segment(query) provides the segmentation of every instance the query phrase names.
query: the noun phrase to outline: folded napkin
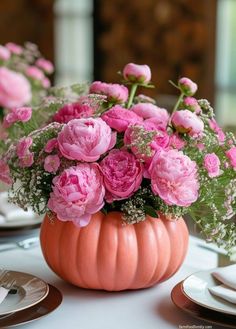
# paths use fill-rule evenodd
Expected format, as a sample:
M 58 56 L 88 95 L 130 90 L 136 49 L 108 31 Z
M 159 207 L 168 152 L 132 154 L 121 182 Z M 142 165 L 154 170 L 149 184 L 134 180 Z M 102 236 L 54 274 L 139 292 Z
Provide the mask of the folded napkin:
M 236 290 L 234 290 L 224 285 L 220 285 L 216 286 L 209 288 L 209 291 L 214 295 L 223 298 L 223 299 L 235 304 L 236 304 Z
M 0 305 L 2 303 L 7 296 L 9 291 L 10 290 L 3 287 L 0 287 Z

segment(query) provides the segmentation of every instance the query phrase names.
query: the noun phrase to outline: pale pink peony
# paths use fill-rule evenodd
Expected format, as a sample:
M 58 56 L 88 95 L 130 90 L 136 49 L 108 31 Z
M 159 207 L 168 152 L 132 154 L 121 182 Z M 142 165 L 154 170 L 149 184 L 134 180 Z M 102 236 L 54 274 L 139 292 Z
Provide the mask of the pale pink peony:
M 132 63 L 130 63 L 126 65 L 123 70 L 123 75 L 124 79 L 135 83 L 142 83 L 146 84 L 150 82 L 151 78 L 151 71 L 149 66 L 147 65 L 140 65 Z
M 17 144 L 16 149 L 16 153 L 19 158 L 21 158 L 30 153 L 29 149 L 33 142 L 32 138 L 30 137 L 25 137 L 21 138 Z
M 169 141 L 169 147 L 171 147 L 175 149 L 179 150 L 183 149 L 186 144 L 186 142 L 177 134 L 179 133 L 175 133 L 171 135 Z
M 5 67 L 1 67 L 0 70 L 0 106 L 8 108 L 20 107 L 26 104 L 30 101 L 32 96 L 31 91 L 31 87 L 29 81 L 21 74 L 10 70 Z
M 210 154 L 206 154 L 204 158 L 204 166 L 207 171 L 210 178 L 218 177 L 220 174 L 220 161 L 218 157 L 215 153 L 208 153 Z
M 50 63 L 50 61 L 43 58 L 39 58 L 38 60 L 37 58 L 36 64 L 37 66 L 48 74 L 50 74 L 54 71 L 54 67 L 52 63 L 51 61 Z
M 51 153 L 54 149 L 58 147 L 58 145 L 57 138 L 53 138 L 49 140 L 48 141 L 45 146 L 44 151 L 47 153 Z
M 74 119 L 87 118 L 92 116 L 94 112 L 94 109 L 90 106 L 86 104 L 81 104 L 80 102 L 76 102 L 76 103 L 67 104 L 57 111 L 53 118 L 53 121 L 61 123 L 67 123 L 71 120 Z
M 230 161 L 231 166 L 236 170 L 236 147 L 232 147 L 232 148 L 225 152 L 225 153 L 227 157 Z
M 4 183 L 9 185 L 12 184 L 12 180 L 10 176 L 10 170 L 8 165 L 4 160 L 0 159 L 0 181 L 4 182 Z
M 174 112 L 171 118 L 172 123 L 178 132 L 183 133 L 188 133 L 190 136 L 195 137 L 199 137 L 202 135 L 204 128 L 204 124 L 202 120 L 194 113 L 188 110 L 182 110 Z
M 189 78 L 183 77 L 184 78 L 180 78 L 178 82 L 179 87 L 182 93 L 184 93 L 185 96 L 193 96 L 196 92 L 198 88 L 197 84 L 195 83 L 191 80 Z
M 190 97 L 185 97 L 183 101 L 183 106 L 184 104 L 185 108 L 194 112 L 197 114 L 200 114 L 201 112 L 201 108 L 196 98 L 192 97 L 188 96 Z
M 44 74 L 38 67 L 34 66 L 29 66 L 27 67 L 25 72 L 27 76 L 33 79 L 35 79 L 41 81 L 45 78 Z
M 210 119 L 209 122 L 209 126 L 216 134 L 220 145 L 222 145 L 224 143 L 225 139 L 225 135 L 223 131 L 215 119 Z
M 45 171 L 52 173 L 56 173 L 58 169 L 60 166 L 60 159 L 58 155 L 49 155 L 45 158 L 44 163 L 44 167 Z
M 7 61 L 9 59 L 11 55 L 9 50 L 5 47 L 0 45 L 0 60 Z
M 12 53 L 16 55 L 21 55 L 23 51 L 23 48 L 20 46 L 12 42 L 10 42 L 5 45 L 8 50 Z
M 98 160 L 101 155 L 108 151 L 111 146 L 111 143 L 114 144 L 114 140 L 112 140 L 112 132 L 110 127 L 100 118 L 84 118 L 80 119 L 75 119 L 70 121 L 65 125 L 61 131 L 58 136 L 58 145 L 61 152 L 63 156 L 69 159 L 74 160 L 82 161 L 91 162 Z
M 173 150 L 163 151 L 158 154 L 153 158 L 151 170 L 151 187 L 154 194 L 159 196 L 167 205 L 175 205 L 180 206 L 187 207 L 197 200 L 198 196 L 199 185 L 197 177 L 197 167 L 195 162 L 191 160 L 188 156 L 184 155 L 181 151 Z
M 150 103 L 138 103 L 131 107 L 130 110 L 131 110 L 141 117 L 145 119 L 154 118 L 159 121 L 159 128 L 166 129 L 169 119 L 169 115 L 166 109 L 162 108 Z
M 4 117 L 3 126 L 6 128 L 10 127 L 10 126 L 16 122 L 26 122 L 30 120 L 32 115 L 32 108 L 28 107 L 20 107 L 18 108 L 14 108 Z
M 128 88 L 123 85 L 118 84 L 106 83 L 99 81 L 95 81 L 91 84 L 90 89 L 89 88 L 90 93 L 99 94 L 107 96 L 107 100 L 108 102 L 117 103 L 124 103 L 127 101 L 128 97 Z
M 140 123 L 144 120 L 143 119 L 135 113 L 122 107 L 118 105 L 116 105 L 102 115 L 102 119 L 112 128 L 118 131 L 119 132 L 123 132 L 127 129 L 129 125 Z
M 106 196 L 106 201 L 110 203 L 116 200 L 120 200 L 128 198 L 133 195 L 135 191 L 139 188 L 142 180 L 143 168 L 142 164 L 136 159 L 134 155 L 125 150 L 114 149 L 100 162 L 101 169 L 104 176 L 104 184 L 107 191 Z
M 102 175 L 97 164 L 96 163 L 88 164 L 86 163 L 82 164 L 66 169 L 58 176 L 53 179 L 53 191 L 50 195 L 50 198 L 48 202 L 48 208 L 57 214 L 58 219 L 64 221 L 73 221 L 74 224 L 79 227 L 85 226 L 89 223 L 91 216 L 102 208 L 104 204 L 105 189 L 103 183 Z

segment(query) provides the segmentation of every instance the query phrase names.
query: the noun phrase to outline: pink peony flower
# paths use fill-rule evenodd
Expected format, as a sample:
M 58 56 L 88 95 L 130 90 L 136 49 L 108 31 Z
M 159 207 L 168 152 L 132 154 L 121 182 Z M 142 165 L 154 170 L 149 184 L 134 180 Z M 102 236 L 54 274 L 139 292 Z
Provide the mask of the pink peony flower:
M 58 155 L 49 155 L 45 158 L 44 163 L 44 167 L 45 171 L 52 173 L 56 173 L 58 169 L 60 166 L 60 159 Z
M 10 170 L 8 165 L 4 160 L 0 159 L 0 181 L 1 181 L 9 185 L 12 184 L 12 180 L 10 176 Z
M 186 142 L 177 134 L 179 133 L 175 133 L 171 135 L 169 141 L 169 146 L 175 149 L 179 150 L 183 149 L 186 144 Z
M 66 169 L 58 176 L 53 179 L 53 192 L 51 192 L 48 204 L 48 208 L 57 214 L 58 218 L 63 221 L 73 221 L 74 224 L 79 227 L 85 226 L 89 223 L 91 216 L 102 208 L 104 204 L 105 189 L 103 185 L 102 176 L 99 167 L 96 163 L 88 164 L 86 163 L 82 164 Z
M 75 119 L 70 121 L 65 125 L 61 131 L 58 136 L 58 145 L 61 152 L 63 156 L 69 159 L 81 161 L 92 162 L 98 160 L 101 155 L 108 151 L 112 141 L 112 132 L 110 127 L 100 118 L 85 118 L 83 119 Z
M 156 131 L 156 135 L 150 145 L 151 145 L 151 148 L 155 150 L 162 148 L 162 149 L 168 147 L 169 143 L 169 136 L 165 129 L 160 125 L 159 120 L 159 119 L 154 117 L 146 120 L 143 123 L 143 127 L 148 131 Z
M 36 64 L 37 66 L 48 74 L 50 74 L 54 71 L 54 67 L 52 63 L 50 61 L 43 58 L 39 58 L 38 60 L 37 58 Z
M 100 162 L 101 169 L 104 176 L 104 184 L 107 191 L 106 196 L 106 200 L 110 203 L 116 200 L 120 200 L 128 198 L 133 195 L 135 191 L 139 188 L 142 180 L 143 168 L 141 163 L 136 159 L 134 155 L 125 150 L 114 149 Z
M 0 60 L 7 61 L 9 59 L 11 55 L 9 50 L 5 47 L 0 45 Z
M 147 84 L 150 82 L 151 78 L 151 71 L 149 66 L 147 65 L 140 65 L 132 63 L 130 63 L 126 65 L 123 70 L 123 75 L 124 79 L 133 82 L 138 83 L 142 83 Z
M 86 104 L 82 104 L 78 102 L 76 103 L 67 104 L 57 111 L 53 118 L 53 121 L 61 123 L 67 123 L 71 120 L 74 119 L 87 118 L 92 116 L 94 112 L 94 109 L 90 106 Z
M 214 178 L 214 177 L 218 177 L 220 174 L 220 161 L 218 157 L 215 153 L 208 153 L 210 154 L 206 154 L 204 158 L 204 166 L 208 173 L 209 177 Z
M 22 158 L 26 155 L 30 153 L 29 149 L 33 142 L 32 138 L 30 137 L 24 137 L 20 139 L 16 147 L 16 152 L 18 157 L 21 158 Z
M 10 42 L 5 45 L 8 50 L 12 53 L 16 55 L 21 55 L 23 51 L 23 48 L 20 46 L 12 42 Z
M 118 131 L 119 132 L 124 132 L 130 124 L 131 125 L 143 122 L 143 119 L 135 113 L 122 107 L 118 105 L 116 105 L 102 115 L 102 119 L 112 128 Z
M 179 78 L 178 84 L 181 91 L 186 96 L 193 96 L 196 92 L 198 88 L 197 84 L 195 83 L 191 80 L 188 78 L 184 77 L 180 79 Z
M 53 148 L 57 148 L 58 146 L 57 138 L 53 138 L 51 139 L 47 141 L 49 142 L 47 142 L 45 147 L 44 150 L 46 153 L 50 153 L 55 149 Z
M 215 119 L 211 119 L 210 121 L 209 119 L 209 126 L 216 134 L 220 145 L 222 145 L 224 143 L 225 139 L 225 135 L 223 131 L 220 127 Z
M 158 107 L 157 106 L 150 103 L 138 103 L 130 108 L 130 110 L 131 110 L 141 117 L 145 119 L 154 118 L 159 121 L 159 128 L 166 129 L 169 119 L 169 115 L 166 109 Z
M 172 123 L 178 132 L 183 133 L 188 133 L 190 136 L 195 137 L 199 137 L 202 135 L 204 128 L 204 124 L 202 120 L 194 113 L 188 110 L 182 110 L 174 112 L 171 118 Z
M 153 158 L 151 170 L 151 187 L 154 194 L 159 196 L 168 205 L 175 205 L 180 206 L 187 207 L 197 200 L 198 196 L 199 185 L 197 177 L 197 167 L 195 162 L 191 160 L 188 156 L 184 155 L 181 151 L 173 150 L 163 151 L 158 154 Z
M 232 148 L 225 152 L 225 153 L 227 157 L 230 161 L 231 166 L 236 170 L 236 147 L 232 147 Z
M 45 78 L 44 74 L 38 67 L 34 66 L 29 66 L 27 67 L 25 72 L 27 76 L 36 80 L 43 81 L 44 77 Z
M 1 67 L 0 70 L 0 106 L 8 108 L 20 107 L 26 104 L 30 101 L 32 96 L 30 84 L 26 78 L 21 74 L 10 70 L 5 67 Z
M 127 101 L 128 97 L 128 89 L 124 85 L 108 83 L 104 83 L 99 81 L 95 81 L 91 84 L 90 89 L 90 93 L 106 95 L 107 96 L 107 100 L 108 102 L 117 103 L 123 103 Z
M 193 97 L 185 97 L 183 101 L 183 104 L 186 108 L 187 109 L 191 111 L 197 113 L 195 114 L 200 114 L 201 112 L 201 108 L 199 104 L 198 103 L 197 99 Z
M 15 108 L 10 111 L 4 118 L 3 124 L 6 129 L 16 122 L 26 122 L 30 120 L 32 115 L 32 108 L 28 107 L 22 107 L 18 108 Z

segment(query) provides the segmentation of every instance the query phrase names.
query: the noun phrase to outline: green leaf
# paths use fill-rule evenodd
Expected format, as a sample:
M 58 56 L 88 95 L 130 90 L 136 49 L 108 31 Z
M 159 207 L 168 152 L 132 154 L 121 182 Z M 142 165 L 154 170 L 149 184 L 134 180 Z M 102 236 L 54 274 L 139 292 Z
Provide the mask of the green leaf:
M 147 215 L 148 215 L 154 218 L 158 218 L 157 212 L 156 211 L 152 206 L 146 205 L 145 204 L 144 209 L 145 211 Z

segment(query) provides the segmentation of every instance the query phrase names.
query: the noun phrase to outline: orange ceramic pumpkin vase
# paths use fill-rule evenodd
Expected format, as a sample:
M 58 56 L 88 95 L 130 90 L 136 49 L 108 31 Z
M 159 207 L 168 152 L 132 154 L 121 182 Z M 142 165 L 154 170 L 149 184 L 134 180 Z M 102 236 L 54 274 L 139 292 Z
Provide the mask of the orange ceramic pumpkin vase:
M 185 257 L 188 245 L 188 231 L 184 221 L 181 217 L 178 221 L 170 221 L 163 217 L 158 219 L 147 216 L 146 220 L 137 224 L 129 225 L 122 225 L 121 213 L 117 212 L 111 212 L 106 215 L 100 211 L 92 216 L 90 223 L 86 227 L 78 228 L 71 222 L 63 222 L 57 219 L 50 221 L 46 215 L 42 225 L 40 237 L 42 250 L 46 261 L 52 270 L 62 278 L 67 281 L 77 286 L 90 289 L 100 289 L 110 291 L 118 291 L 130 289 L 135 289 L 146 288 L 165 280 L 172 276 L 180 267 Z

